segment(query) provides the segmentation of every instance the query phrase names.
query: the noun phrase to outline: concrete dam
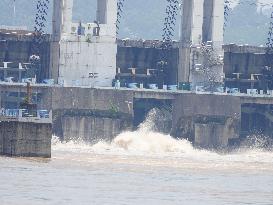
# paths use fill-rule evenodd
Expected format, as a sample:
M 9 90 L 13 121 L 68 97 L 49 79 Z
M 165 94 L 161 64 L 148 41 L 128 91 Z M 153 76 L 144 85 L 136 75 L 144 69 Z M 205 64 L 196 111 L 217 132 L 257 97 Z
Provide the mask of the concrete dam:
M 262 134 L 272 137 L 272 124 L 273 116 L 272 111 L 273 97 L 270 95 L 258 95 L 215 93 L 197 93 L 189 91 L 174 91 L 160 90 L 112 88 L 90 88 L 47 86 L 35 85 L 32 90 L 37 96 L 38 106 L 53 111 L 53 133 L 65 141 L 81 139 L 90 142 L 96 142 L 100 140 L 106 140 L 110 141 L 115 137 L 122 132 L 134 130 L 145 118 L 148 112 L 154 108 L 162 109 L 170 113 L 171 119 L 160 119 L 161 124 L 158 130 L 171 134 L 174 138 L 187 139 L 197 146 L 209 148 L 222 148 L 235 143 L 239 143 L 241 139 L 258 131 Z M 1 84 L 1 99 L 2 105 L 19 103 L 21 99 L 22 93 L 26 92 L 26 88 L 23 84 L 13 85 Z
M 118 39 L 117 33 L 121 6 L 118 0 L 97 0 L 97 15 L 95 21 L 90 23 L 80 22 L 73 22 L 73 0 L 53 0 L 52 34 L 44 34 L 43 22 L 38 22 L 43 18 L 38 18 L 34 32 L 8 27 L 0 30 L 0 94 L 1 108 L 8 109 L 18 109 L 26 96 L 27 90 L 26 83 L 30 83 L 33 91 L 31 97 L 40 110 L 44 109 L 52 111 L 52 133 L 65 141 L 78 139 L 94 143 L 100 140 L 110 141 L 122 132 L 135 130 L 143 122 L 150 111 L 156 109 L 158 115 L 154 121 L 155 131 L 166 133 L 177 139 L 187 139 L 197 147 L 218 149 L 238 144 L 248 136 L 258 134 L 272 138 L 273 104 L 273 51 L 270 46 L 264 47 L 231 44 L 223 45 L 223 34 L 225 1 L 211 0 L 202 0 L 186 1 L 180 5 L 180 37 L 178 41 L 173 40 L 170 32 L 165 32 L 162 40 L 142 40 Z M 39 16 L 46 17 L 46 2 L 37 6 Z M 173 19 L 179 8 L 176 4 L 169 13 Z M 172 5 L 178 1 L 167 1 Z M 165 24 L 168 31 L 173 29 Z M 168 21 L 169 16 L 164 20 Z

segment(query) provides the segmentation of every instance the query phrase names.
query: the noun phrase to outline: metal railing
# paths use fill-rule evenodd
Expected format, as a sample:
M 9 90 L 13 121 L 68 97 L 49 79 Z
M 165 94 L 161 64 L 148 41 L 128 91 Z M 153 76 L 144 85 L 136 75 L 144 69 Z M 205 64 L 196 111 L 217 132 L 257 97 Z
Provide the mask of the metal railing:
M 39 120 L 46 120 L 51 121 L 52 119 L 52 111 L 44 110 L 38 110 L 35 112 L 30 113 L 28 110 L 24 109 L 7 109 L 1 108 L 0 111 L 0 116 L 2 117 L 18 119 L 34 119 L 34 117 L 36 121 Z

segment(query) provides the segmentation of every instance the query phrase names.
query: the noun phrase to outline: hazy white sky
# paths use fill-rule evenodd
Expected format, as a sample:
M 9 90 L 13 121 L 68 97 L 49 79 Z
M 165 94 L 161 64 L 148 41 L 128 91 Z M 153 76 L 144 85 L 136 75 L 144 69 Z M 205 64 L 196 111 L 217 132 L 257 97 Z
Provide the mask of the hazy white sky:
M 272 6 L 272 0 L 259 0 L 259 3 L 261 3 L 261 5 L 264 4 L 271 4 Z M 232 1 L 232 6 L 236 6 L 238 4 L 239 0 L 230 0 L 231 3 Z M 247 1 L 249 0 L 245 0 Z

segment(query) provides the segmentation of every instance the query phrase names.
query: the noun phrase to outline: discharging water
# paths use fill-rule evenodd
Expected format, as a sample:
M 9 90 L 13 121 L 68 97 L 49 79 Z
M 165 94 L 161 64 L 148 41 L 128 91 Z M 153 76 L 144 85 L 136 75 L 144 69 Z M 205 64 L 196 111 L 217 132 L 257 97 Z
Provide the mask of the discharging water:
M 254 148 L 250 149 L 244 149 L 225 155 L 203 150 L 194 149 L 190 143 L 184 140 L 178 141 L 169 136 L 153 132 L 143 125 L 138 131 L 134 132 L 123 133 L 110 143 L 106 142 L 101 142 L 95 145 L 90 145 L 80 142 L 72 142 L 62 143 L 54 136 L 53 141 L 52 160 L 34 159 L 28 159 L 0 158 L 0 205 L 23 205 L 56 204 L 61 205 L 74 204 L 125 205 L 130 204 L 139 205 L 167 205 L 180 204 L 193 205 L 206 204 L 210 205 L 239 204 L 273 204 L 273 153 Z

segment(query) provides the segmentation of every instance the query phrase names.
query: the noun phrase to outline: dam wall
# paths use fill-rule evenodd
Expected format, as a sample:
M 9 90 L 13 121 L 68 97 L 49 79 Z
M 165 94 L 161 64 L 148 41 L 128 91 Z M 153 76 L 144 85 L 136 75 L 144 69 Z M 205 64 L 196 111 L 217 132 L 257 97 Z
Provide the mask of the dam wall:
M 241 111 L 240 98 L 231 96 L 226 96 L 205 94 L 199 95 L 189 94 L 185 94 L 176 97 L 173 108 L 173 117 L 172 136 L 179 138 L 185 138 L 193 142 L 197 146 L 211 148 L 228 147 L 229 141 L 240 138 L 240 129 Z
M 32 88 L 35 99 L 37 97 L 38 108 L 53 110 L 53 133 L 58 136 L 63 140 L 80 139 L 95 143 L 98 139 L 111 140 L 121 132 L 134 130 L 142 122 L 149 111 L 154 108 L 160 109 L 167 114 L 168 118 L 161 121 L 166 122 L 166 130 L 164 127 L 164 133 L 171 128 L 170 134 L 176 138 L 183 138 L 187 139 L 197 146 L 209 148 L 214 148 L 225 147 L 249 135 L 254 131 L 262 131 L 262 133 L 272 135 L 273 119 L 272 111 L 273 97 L 269 95 L 254 96 L 245 94 L 237 95 L 222 93 L 198 93 L 186 91 L 148 90 L 150 89 L 104 88 L 70 87 L 35 85 Z M 22 84 L 13 85 L 3 84 L 0 87 L 2 95 L 1 100 L 1 105 L 6 105 L 10 104 L 19 105 L 22 100 L 22 94 L 26 92 L 26 86 Z M 254 120 L 260 119 L 259 123 Z
M 53 128 L 54 132 L 64 140 L 77 139 L 81 138 L 90 142 L 102 139 L 111 140 L 121 132 L 134 129 L 133 119 L 140 113 L 134 113 L 135 105 L 135 100 L 155 100 L 163 102 L 169 101 L 172 107 L 172 128 L 171 135 L 177 138 L 185 138 L 193 142 L 196 146 L 214 148 L 228 146 L 229 142 L 240 137 L 241 103 L 240 97 L 220 95 L 206 94 L 199 95 L 194 93 L 164 92 L 159 91 L 120 89 L 100 89 L 78 88 L 52 88 L 48 90 L 48 96 L 44 95 L 44 99 L 48 100 L 55 113 Z
M 131 125 L 127 120 L 119 118 L 101 117 L 97 115 L 93 115 L 89 116 L 62 116 L 62 124 L 63 138 L 65 141 L 74 140 L 78 140 L 78 139 L 93 143 L 99 142 L 102 138 L 105 141 L 111 141 L 112 139 L 126 130 L 131 130 Z
M 53 110 L 53 132 L 63 140 L 80 139 L 86 140 L 91 142 L 101 139 L 105 139 L 109 140 L 112 139 L 123 131 L 132 129 L 133 115 L 132 103 L 133 101 L 133 92 L 116 90 L 105 90 L 85 88 L 63 88 L 59 87 L 57 88 L 49 88 L 44 91 L 41 98 L 41 105 L 46 108 L 49 108 Z
M 4 121 L 1 118 L 0 127 L 0 155 L 4 155 L 14 157 L 38 157 L 51 158 L 51 147 L 52 127 L 51 123 L 44 123 L 13 121 Z

